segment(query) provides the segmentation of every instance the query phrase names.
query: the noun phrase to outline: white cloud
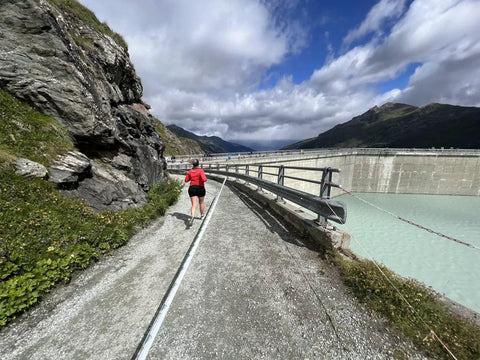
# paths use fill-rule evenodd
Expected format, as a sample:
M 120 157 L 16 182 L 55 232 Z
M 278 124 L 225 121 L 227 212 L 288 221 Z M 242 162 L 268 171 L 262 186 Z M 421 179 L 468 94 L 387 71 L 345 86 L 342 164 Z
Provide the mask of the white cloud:
M 432 0 L 418 0 L 413 3 L 405 17 L 398 22 L 385 42 L 377 50 L 371 62 L 382 62 L 386 64 L 416 61 L 429 61 L 441 57 L 453 55 L 458 47 L 463 48 L 462 42 L 466 41 L 476 43 L 480 40 L 480 24 L 478 17 L 480 2 L 476 1 L 442 0 L 435 1 L 435 6 L 432 6 Z
M 256 90 L 256 86 L 267 69 L 306 47 L 309 29 L 290 19 L 292 12 L 301 2 L 288 3 L 275 0 L 203 0 L 139 0 L 134 2 L 127 0 L 80 0 L 110 23 L 127 39 L 134 64 L 144 84 L 146 101 L 152 105 L 152 112 L 166 124 L 174 123 L 200 135 L 216 135 L 226 139 L 296 139 L 312 137 L 373 107 L 388 101 L 406 102 L 415 105 L 425 105 L 431 102 L 441 102 L 462 105 L 480 106 L 480 21 L 480 0 L 414 0 L 406 10 L 404 0 L 381 0 L 369 11 L 361 25 L 349 32 L 343 45 L 359 41 L 373 32 L 372 40 L 346 50 L 340 57 L 333 57 L 332 36 L 327 35 L 327 63 L 312 70 L 311 78 L 301 84 L 293 84 L 289 73 L 272 89 Z M 376 84 L 394 80 L 403 73 L 409 64 L 418 64 L 406 88 L 388 89 L 383 94 L 376 89 Z
M 152 111 L 171 114 L 174 116 L 166 123 L 174 123 L 198 134 L 211 135 L 217 135 L 229 139 L 253 139 L 257 140 L 292 139 L 298 139 L 316 136 L 339 122 L 358 114 L 358 108 L 375 105 L 371 100 L 376 95 L 372 92 L 352 93 L 348 102 L 344 102 L 344 95 L 327 95 L 315 91 L 310 87 L 292 84 L 288 79 L 284 79 L 276 88 L 257 92 L 234 96 L 228 99 L 221 99 L 205 94 L 180 94 L 176 91 L 163 94 L 161 98 L 155 98 L 152 102 L 155 106 Z
M 215 91 L 221 89 L 246 89 L 256 84 L 260 75 L 269 67 L 280 62 L 290 48 L 286 33 L 279 33 L 273 26 L 272 20 L 266 8 L 253 0 L 211 0 L 195 1 L 187 0 L 165 1 L 142 0 L 134 2 L 122 0 L 114 4 L 114 15 L 127 20 L 119 21 L 115 29 L 124 35 L 129 45 L 129 50 L 132 60 L 141 73 L 146 93 L 154 92 L 173 87 L 194 91 Z M 93 8 L 101 6 L 92 0 L 82 0 L 84 4 Z
M 397 98 L 404 102 L 412 104 L 425 104 L 433 102 L 456 104 L 460 103 L 459 99 L 462 99 L 462 104 L 468 106 L 480 106 L 480 53 L 475 54 L 477 55 L 460 59 L 453 59 L 440 62 L 429 62 L 418 68 L 410 79 L 409 86 L 402 93 L 397 95 Z M 443 89 L 440 94 L 434 90 L 439 88 Z
M 409 12 L 397 25 L 384 45 L 377 50 L 369 65 L 373 71 L 395 67 L 399 69 L 410 63 L 421 63 L 410 80 L 408 88 L 399 96 L 399 100 L 418 105 L 424 105 L 430 102 L 442 102 L 463 105 L 480 106 L 480 98 L 474 95 L 479 93 L 472 91 L 472 87 L 478 87 L 480 56 L 480 25 L 477 14 L 480 14 L 480 1 L 439 0 L 435 2 L 435 7 L 431 7 L 431 1 L 424 0 L 413 3 Z
M 372 32 L 380 35 L 383 31 L 382 27 L 386 21 L 392 18 L 395 19 L 399 17 L 403 12 L 405 8 L 405 0 L 382 0 L 374 6 L 373 6 L 360 26 L 350 31 L 344 39 L 344 44 L 348 45 L 355 41 Z
M 410 7 L 407 13 L 393 28 L 383 42 L 373 40 L 366 44 L 356 47 L 327 64 L 312 75 L 310 82 L 317 90 L 329 93 L 347 93 L 361 91 L 373 84 L 394 79 L 403 72 L 408 64 L 421 64 L 404 92 L 395 91 L 397 101 L 406 101 L 418 105 L 424 105 L 429 101 L 439 101 L 443 99 L 455 104 L 476 105 L 480 104 L 480 99 L 474 97 L 472 88 L 477 82 L 470 77 L 477 78 L 480 55 L 480 23 L 475 15 L 480 13 L 480 1 L 437 0 L 434 7 L 432 0 L 416 0 Z M 454 72 L 458 80 L 447 84 L 446 79 L 452 80 Z M 457 94 L 473 94 L 467 97 L 453 96 Z M 426 84 L 433 87 L 428 90 Z

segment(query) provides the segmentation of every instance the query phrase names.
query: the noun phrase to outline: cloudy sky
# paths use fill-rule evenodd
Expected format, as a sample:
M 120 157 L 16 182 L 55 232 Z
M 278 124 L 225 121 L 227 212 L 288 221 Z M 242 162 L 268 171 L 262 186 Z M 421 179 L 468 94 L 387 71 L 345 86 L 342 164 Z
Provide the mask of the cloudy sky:
M 131 58 L 144 86 L 144 100 L 152 106 L 152 113 L 166 124 L 175 124 L 200 135 L 216 135 L 228 140 L 247 140 L 264 141 L 284 139 L 298 140 L 312 137 L 377 105 L 387 102 L 400 102 L 420 106 L 434 102 L 480 107 L 480 0 L 176 0 L 79 0 L 114 30 L 122 34 L 128 43 Z

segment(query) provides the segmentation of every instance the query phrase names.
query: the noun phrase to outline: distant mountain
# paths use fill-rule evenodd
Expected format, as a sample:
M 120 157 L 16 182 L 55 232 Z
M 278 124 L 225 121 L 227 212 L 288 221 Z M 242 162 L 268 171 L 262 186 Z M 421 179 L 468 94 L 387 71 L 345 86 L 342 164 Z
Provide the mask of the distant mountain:
M 160 135 L 165 145 L 164 156 L 179 155 L 188 155 L 199 154 L 203 152 L 199 144 L 195 141 L 191 139 L 185 138 L 181 138 L 176 135 L 167 128 L 164 124 L 157 120 L 156 125 L 156 130 Z
M 224 140 L 219 137 L 215 136 L 199 136 L 180 127 L 175 125 L 168 125 L 167 128 L 173 133 L 180 138 L 185 138 L 193 140 L 197 142 L 204 153 L 217 153 L 240 152 L 245 152 L 256 151 L 248 147 L 234 143 L 229 142 Z
M 245 146 L 250 147 L 258 151 L 272 151 L 281 149 L 285 146 L 299 141 L 298 139 L 292 139 L 288 140 L 282 139 L 284 140 L 234 140 L 238 143 Z
M 314 138 L 307 139 L 282 148 L 289 149 L 358 147 L 419 148 L 443 147 L 466 148 L 480 148 L 480 108 L 474 107 L 464 107 L 434 103 L 420 108 L 409 105 L 397 103 L 387 103 L 380 107 L 375 106 L 363 114 L 353 118 L 348 122 L 338 125 Z

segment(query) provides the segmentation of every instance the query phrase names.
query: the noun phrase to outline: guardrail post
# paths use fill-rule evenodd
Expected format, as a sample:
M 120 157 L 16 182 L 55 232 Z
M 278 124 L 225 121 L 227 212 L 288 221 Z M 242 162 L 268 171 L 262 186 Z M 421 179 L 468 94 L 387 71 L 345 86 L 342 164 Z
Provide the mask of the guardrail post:
M 262 165 L 258 165 L 258 177 L 259 179 L 263 179 L 263 167 Z M 258 186 L 257 189 L 257 191 L 262 191 L 262 190 L 261 186 Z
M 333 172 L 332 172 L 330 167 L 327 167 L 322 173 L 322 177 L 320 189 L 320 198 L 323 199 L 330 199 L 331 188 L 330 184 L 332 180 L 332 178 Z M 325 217 L 321 216 L 318 214 L 316 221 L 319 225 L 324 226 L 328 225 L 327 224 L 327 220 Z
M 249 166 L 247 163 L 245 171 L 245 175 L 249 176 Z
M 330 199 L 331 189 L 331 185 L 330 185 L 332 181 L 333 172 L 329 166 L 323 173 L 322 176 L 322 187 L 320 195 L 322 199 Z
M 284 186 L 284 165 L 280 165 L 279 167 L 277 183 L 278 184 L 282 186 Z M 285 202 L 283 198 L 278 195 L 277 196 L 276 201 L 279 202 Z

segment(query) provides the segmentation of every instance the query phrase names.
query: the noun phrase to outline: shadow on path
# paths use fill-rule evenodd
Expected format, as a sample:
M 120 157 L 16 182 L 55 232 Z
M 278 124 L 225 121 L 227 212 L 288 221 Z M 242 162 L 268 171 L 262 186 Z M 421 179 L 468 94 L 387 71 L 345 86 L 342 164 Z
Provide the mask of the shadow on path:
M 323 248 L 317 243 L 307 236 L 303 235 L 292 226 L 285 221 L 276 213 L 253 199 L 246 193 L 234 185 L 234 192 L 247 207 L 264 223 L 268 230 L 277 234 L 285 241 L 294 245 L 307 248 L 310 250 L 322 253 Z
M 191 215 L 182 213 L 176 212 L 173 213 L 169 215 L 175 217 L 179 220 L 182 220 L 184 223 L 186 227 L 186 231 L 188 228 L 189 230 L 191 226 L 190 223 L 190 216 Z

